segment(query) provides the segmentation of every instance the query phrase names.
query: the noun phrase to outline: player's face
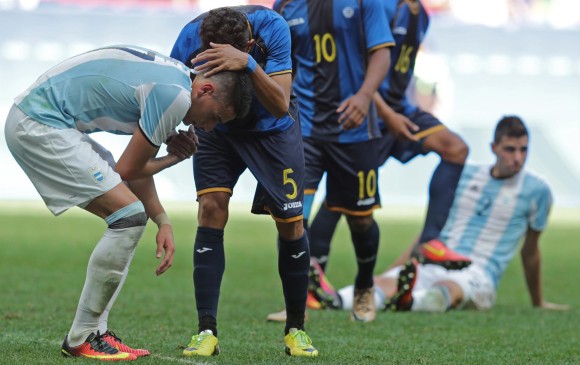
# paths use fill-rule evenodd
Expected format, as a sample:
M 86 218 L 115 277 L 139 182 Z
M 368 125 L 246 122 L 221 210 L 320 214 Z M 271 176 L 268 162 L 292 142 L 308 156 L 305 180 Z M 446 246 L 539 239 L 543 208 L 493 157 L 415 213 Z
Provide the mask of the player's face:
M 225 123 L 235 118 L 235 113 L 232 107 L 224 108 L 222 104 L 214 97 L 214 86 L 203 85 L 197 89 L 194 87 L 192 91 L 192 106 L 184 119 L 184 124 L 191 124 L 207 132 L 209 132 L 214 129 L 217 124 Z
M 505 178 L 510 177 L 518 173 L 522 169 L 527 157 L 528 147 L 528 136 L 516 137 L 503 136 L 498 143 L 492 143 L 492 150 L 497 159 L 493 171 L 494 178 Z
M 221 104 L 214 98 L 209 96 L 204 98 L 201 103 L 203 105 L 196 107 L 191 116 L 191 124 L 207 132 L 209 132 L 214 129 L 216 125 L 225 123 L 235 118 L 235 114 L 231 108 L 223 108 Z

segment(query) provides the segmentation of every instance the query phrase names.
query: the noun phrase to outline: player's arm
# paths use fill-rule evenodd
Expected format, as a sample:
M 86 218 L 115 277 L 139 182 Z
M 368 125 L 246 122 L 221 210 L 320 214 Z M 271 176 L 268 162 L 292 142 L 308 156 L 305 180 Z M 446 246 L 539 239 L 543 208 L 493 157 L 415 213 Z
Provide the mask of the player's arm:
M 132 180 L 128 181 L 129 187 L 138 198 L 143 203 L 147 216 L 151 218 L 158 226 L 158 232 L 156 236 L 156 256 L 158 259 L 162 258 L 161 262 L 156 269 L 156 274 L 159 275 L 163 273 L 171 267 L 175 250 L 174 238 L 171 224 L 158 197 L 153 177 L 149 176 L 141 179 Z
M 539 239 L 541 232 L 528 229 L 521 251 L 521 255 L 525 277 L 532 304 L 535 307 L 556 310 L 567 310 L 568 306 L 545 302 L 543 298 L 541 286 L 541 258 L 539 246 Z
M 139 128 L 137 128 L 124 151 L 118 161 L 115 168 L 124 181 L 129 181 L 151 176 L 167 168 L 176 164 L 183 160 L 173 154 L 168 154 L 167 156 L 155 158 L 159 148 L 150 143 Z
M 419 139 L 412 133 L 419 131 L 419 127 L 404 115 L 396 112 L 385 102 L 378 92 L 375 92 L 373 99 L 377 107 L 377 111 L 379 116 L 385 123 L 390 132 L 398 139 L 401 140 L 417 141 Z
M 368 113 L 370 103 L 382 80 L 386 77 L 390 64 L 390 48 L 383 47 L 375 50 L 370 55 L 364 81 L 362 85 L 359 89 L 356 94 L 344 101 L 337 110 L 337 113 L 341 114 L 338 120 L 344 129 L 352 129 L 361 125 Z
M 195 67 L 195 71 L 204 72 L 206 77 L 208 77 L 218 72 L 227 70 L 234 71 L 248 70 L 251 74 L 251 78 L 256 96 L 262 105 L 271 113 L 278 118 L 282 117 L 288 112 L 292 79 L 291 73 L 269 76 L 264 71 L 249 54 L 241 51 L 229 45 L 210 43 L 212 48 L 201 53 L 192 60 L 193 64 L 204 63 Z

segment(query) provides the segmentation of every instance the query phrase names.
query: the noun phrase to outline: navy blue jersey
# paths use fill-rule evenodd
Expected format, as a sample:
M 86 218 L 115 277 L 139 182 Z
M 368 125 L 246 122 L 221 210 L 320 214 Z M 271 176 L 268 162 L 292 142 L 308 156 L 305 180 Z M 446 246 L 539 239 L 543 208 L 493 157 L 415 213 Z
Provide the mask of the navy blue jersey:
M 396 111 L 400 113 L 412 113 L 417 107 L 411 104 L 406 96 L 406 91 L 412 80 L 417 55 L 420 45 L 424 38 L 429 24 L 429 17 L 420 1 L 404 0 L 389 0 L 385 2 L 385 8 L 388 8 L 387 12 L 394 14 L 391 23 L 391 30 L 396 42 L 396 46 L 391 49 L 391 66 L 386 78 L 380 86 L 379 91 L 382 96 L 389 105 Z M 391 9 L 396 5 L 394 12 Z
M 344 143 L 365 141 L 380 136 L 375 108 L 371 107 L 367 118 L 361 127 L 351 130 L 343 130 L 337 121 L 339 117 L 336 111 L 340 104 L 359 90 L 364 80 L 368 54 L 378 48 L 392 46 L 394 41 L 390 32 L 386 13 L 381 0 L 277 0 L 273 8 L 280 13 L 289 24 L 292 37 L 292 59 L 295 70 L 294 89 L 298 96 L 303 136 L 329 141 Z
M 249 53 L 269 76 L 288 73 L 292 73 L 291 52 L 291 39 L 287 23 L 274 11 L 265 7 L 257 5 L 253 6 L 243 6 L 231 7 L 247 15 L 251 36 L 256 41 Z M 227 132 L 246 132 L 250 131 L 259 132 L 273 132 L 287 130 L 298 117 L 296 97 L 292 92 L 289 111 L 285 116 L 278 118 L 274 117 L 255 97 L 252 109 L 247 117 L 216 126 L 217 129 Z M 203 50 L 199 31 L 201 24 L 207 13 L 203 13 L 193 20 L 183 28 L 174 45 L 171 53 L 171 57 L 179 60 L 188 65 L 195 56 Z

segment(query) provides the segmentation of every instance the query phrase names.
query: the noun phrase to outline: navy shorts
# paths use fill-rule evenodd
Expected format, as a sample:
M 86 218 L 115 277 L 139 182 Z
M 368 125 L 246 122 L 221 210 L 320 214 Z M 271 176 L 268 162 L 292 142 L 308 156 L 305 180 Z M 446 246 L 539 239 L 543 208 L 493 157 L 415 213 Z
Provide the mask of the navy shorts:
M 378 163 L 379 158 L 378 149 L 379 139 L 354 143 L 342 143 L 321 141 L 310 138 L 304 138 L 304 144 L 306 165 L 305 194 L 314 194 L 325 172 L 327 173 L 327 182 L 325 203 L 329 210 L 336 211 L 355 216 L 366 216 L 371 214 L 373 210 L 380 207 L 380 197 L 378 185 Z
M 241 174 L 248 168 L 258 182 L 251 211 L 255 214 L 270 214 L 278 222 L 293 222 L 303 219 L 304 175 L 305 171 L 303 146 L 300 127 L 295 122 L 287 131 L 266 134 L 252 133 L 227 133 L 216 130 L 208 133 L 198 129 L 196 131 L 200 143 L 199 148 L 194 157 L 194 177 L 198 196 L 213 192 L 226 192 L 231 194 Z
M 394 157 L 403 164 L 408 162 L 418 155 L 424 155 L 428 153 L 423 146 L 423 142 L 425 138 L 447 128 L 436 117 L 424 111 L 417 109 L 416 111 L 404 115 L 408 118 L 421 129 L 414 134 L 419 137 L 419 141 L 415 142 L 411 141 L 399 141 L 390 133 L 384 132 L 379 143 L 379 165 L 383 165 L 389 157 Z

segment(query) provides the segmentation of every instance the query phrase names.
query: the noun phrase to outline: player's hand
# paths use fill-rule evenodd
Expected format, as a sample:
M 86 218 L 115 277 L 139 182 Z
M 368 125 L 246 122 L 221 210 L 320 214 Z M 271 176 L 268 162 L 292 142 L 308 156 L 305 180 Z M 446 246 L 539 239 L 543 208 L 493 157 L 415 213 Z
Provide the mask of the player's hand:
M 156 269 L 156 275 L 158 276 L 162 274 L 172 266 L 175 249 L 173 233 L 171 225 L 167 224 L 162 224 L 159 228 L 156 238 L 157 247 L 156 252 L 156 259 L 162 259 L 161 262 Z
M 191 61 L 193 66 L 198 63 L 204 63 L 193 68 L 195 71 L 203 73 L 206 78 L 221 71 L 237 71 L 244 70 L 248 62 L 248 54 L 239 50 L 228 44 L 218 44 L 211 42 L 210 43 L 211 48 L 202 52 Z
M 418 141 L 418 139 L 413 133 L 419 132 L 419 127 L 410 120 L 410 119 L 403 115 L 398 113 L 393 113 L 385 122 L 390 132 L 394 135 L 397 140 L 404 141 Z
M 173 134 L 168 138 L 166 142 L 167 146 L 167 150 L 169 154 L 173 154 L 181 160 L 189 158 L 196 152 L 199 145 L 199 141 L 194 129 L 193 126 L 190 125 L 187 131 L 181 130 Z
M 538 308 L 554 311 L 566 311 L 570 309 L 570 306 L 568 305 L 558 304 L 547 302 L 543 302 Z
M 338 122 L 345 131 L 359 127 L 363 123 L 365 118 L 368 113 L 371 97 L 360 93 L 357 93 L 344 101 L 336 111 L 340 114 Z

